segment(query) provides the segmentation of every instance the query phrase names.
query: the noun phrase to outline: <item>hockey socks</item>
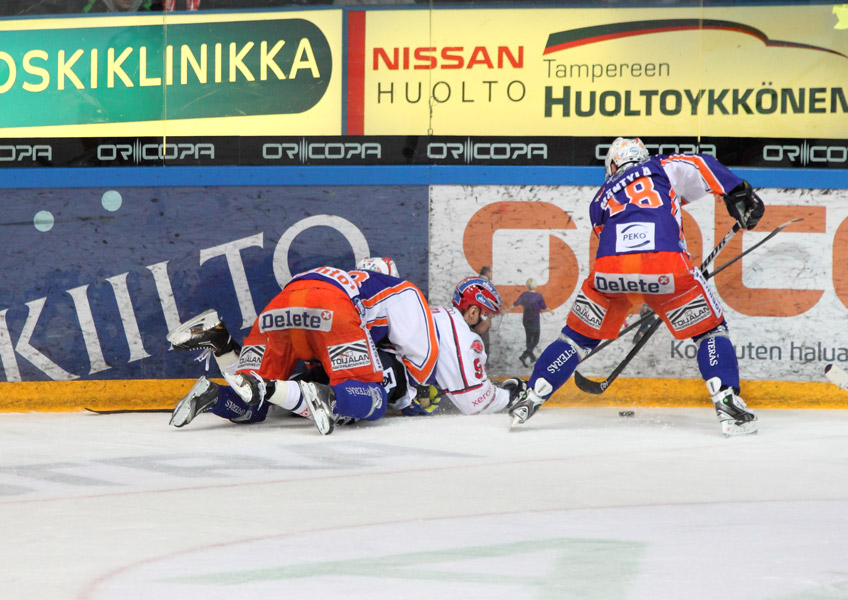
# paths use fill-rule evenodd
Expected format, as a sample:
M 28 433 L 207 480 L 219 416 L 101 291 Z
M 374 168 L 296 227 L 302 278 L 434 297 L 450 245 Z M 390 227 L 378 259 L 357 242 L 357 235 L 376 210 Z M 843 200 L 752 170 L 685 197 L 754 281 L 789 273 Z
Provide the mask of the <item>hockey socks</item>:
M 721 380 L 722 387 L 732 388 L 739 394 L 740 387 L 738 363 L 733 345 L 727 335 L 727 326 L 723 323 L 704 335 L 693 338 L 694 342 L 698 344 L 697 360 L 700 372 L 705 382 L 717 377 Z
M 556 340 L 546 347 L 535 364 L 529 383 L 530 388 L 537 389 L 536 380 L 543 379 L 551 385 L 550 391 L 545 394 L 545 398 L 561 387 L 572 375 L 580 362 L 600 341 L 580 334 L 567 326 L 562 329 L 562 333 Z
M 331 386 L 335 394 L 335 405 L 334 410 L 335 414 L 356 419 L 363 419 L 371 421 L 379 419 L 385 414 L 387 403 L 386 390 L 378 383 L 351 381 L 347 381 Z
M 227 386 L 218 386 L 218 402 L 209 410 L 214 414 L 237 423 L 252 423 L 265 421 L 267 414 L 269 404 L 264 402 L 258 407 L 251 407 L 231 388 Z

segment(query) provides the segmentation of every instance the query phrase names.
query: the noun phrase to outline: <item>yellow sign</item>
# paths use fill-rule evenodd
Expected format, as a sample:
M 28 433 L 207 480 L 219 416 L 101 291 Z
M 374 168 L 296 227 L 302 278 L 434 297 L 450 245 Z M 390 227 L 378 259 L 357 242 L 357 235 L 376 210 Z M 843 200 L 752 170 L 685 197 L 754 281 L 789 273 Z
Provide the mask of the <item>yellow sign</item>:
M 548 9 L 368 11 L 365 37 L 364 134 L 553 136 L 613 136 L 617 135 L 848 138 L 848 33 L 837 28 L 837 9 L 830 5 L 698 8 Z

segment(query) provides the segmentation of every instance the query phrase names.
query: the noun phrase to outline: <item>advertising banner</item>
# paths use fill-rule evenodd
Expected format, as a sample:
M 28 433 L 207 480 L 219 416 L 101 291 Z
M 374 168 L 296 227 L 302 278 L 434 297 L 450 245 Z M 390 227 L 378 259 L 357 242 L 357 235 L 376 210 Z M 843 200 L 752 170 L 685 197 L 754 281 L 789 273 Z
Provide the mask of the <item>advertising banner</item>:
M 612 137 L 524 136 L 219 136 L 104 138 L 78 138 L 0 139 L 0 168 L 107 166 L 223 166 L 235 165 L 276 166 L 388 165 L 509 166 L 602 166 Z M 642 137 L 650 152 L 668 154 L 698 152 L 715 156 L 724 164 L 737 167 L 848 169 L 848 140 L 774 138 Z
M 759 192 L 766 205 L 765 215 L 755 230 L 738 233 L 713 263 L 720 266 L 763 238 L 777 226 L 796 218 L 803 218 L 710 281 L 724 307 L 743 378 L 780 381 L 822 381 L 825 363 L 848 364 L 848 344 L 842 324 L 848 317 L 848 266 L 843 259 L 848 249 L 848 193 L 842 190 L 806 190 L 764 189 Z M 542 316 L 542 334 L 537 353 L 558 336 L 582 281 L 587 276 L 595 252 L 588 211 L 596 187 L 551 187 L 435 186 L 431 192 L 431 297 L 435 303 L 446 302 L 455 282 L 489 264 L 493 269 L 493 281 L 510 308 L 532 276 L 552 313 Z M 662 327 L 628 368 L 626 377 L 699 379 L 693 342 L 676 340 Z M 684 207 L 683 223 L 694 264 L 698 264 L 733 225 L 723 204 L 706 197 Z M 519 311 L 496 320 L 491 339 L 490 370 L 495 373 L 530 375 L 519 361 L 526 340 Z M 631 347 L 629 338 L 580 366 L 585 376 L 607 376 Z
M 162 17 L 88 17 L 23 21 L 0 19 L 0 137 L 190 136 L 195 135 L 341 134 L 341 51 L 342 29 L 341 10 L 307 12 L 266 12 L 239 14 L 203 14 L 169 17 L 164 27 Z
M 462 135 L 673 136 L 827 138 L 848 138 L 848 37 L 834 5 L 801 5 L 794 6 L 644 7 L 606 9 L 524 9 L 372 11 L 365 13 L 361 52 L 364 68 L 361 112 L 356 109 L 357 98 L 350 98 L 349 115 L 361 114 L 363 134 Z
M 192 378 L 203 373 L 187 354 L 171 352 L 164 336 L 177 324 L 209 308 L 216 308 L 239 341 L 256 316 L 294 274 L 326 264 L 351 269 L 364 255 L 392 256 L 404 276 L 427 291 L 427 187 L 400 186 L 290 187 L 233 187 L 5 190 L 2 223 L 4 250 L 0 263 L 0 382 L 24 381 Z

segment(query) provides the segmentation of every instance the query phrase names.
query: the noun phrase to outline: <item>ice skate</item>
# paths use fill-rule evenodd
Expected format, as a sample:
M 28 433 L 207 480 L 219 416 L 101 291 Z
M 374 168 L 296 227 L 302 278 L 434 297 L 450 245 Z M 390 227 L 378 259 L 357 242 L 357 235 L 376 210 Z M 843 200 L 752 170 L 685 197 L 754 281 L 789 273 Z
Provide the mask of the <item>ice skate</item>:
M 524 423 L 533 416 L 544 401 L 543 399 L 539 397 L 533 389 L 526 389 L 519 397 L 509 408 L 509 414 L 511 418 L 511 428 Z
M 720 378 L 716 377 L 707 381 L 707 386 L 710 391 L 723 434 L 727 437 L 741 435 L 756 434 L 758 429 L 757 416 L 746 408 L 745 402 L 735 394 L 732 388 L 721 389 Z
M 199 378 L 186 396 L 182 398 L 176 406 L 172 414 L 169 424 L 178 428 L 190 423 L 196 416 L 212 407 L 218 401 L 218 386 L 204 376 Z
M 211 350 L 216 355 L 220 355 L 233 349 L 234 343 L 223 321 L 219 317 L 216 310 L 211 309 L 187 321 L 168 333 L 167 339 L 175 350 Z
M 328 435 L 333 432 L 336 420 L 334 412 L 335 400 L 335 395 L 331 387 L 326 385 L 315 383 L 300 381 L 299 384 L 301 394 L 309 409 L 311 418 L 319 432 L 323 435 Z

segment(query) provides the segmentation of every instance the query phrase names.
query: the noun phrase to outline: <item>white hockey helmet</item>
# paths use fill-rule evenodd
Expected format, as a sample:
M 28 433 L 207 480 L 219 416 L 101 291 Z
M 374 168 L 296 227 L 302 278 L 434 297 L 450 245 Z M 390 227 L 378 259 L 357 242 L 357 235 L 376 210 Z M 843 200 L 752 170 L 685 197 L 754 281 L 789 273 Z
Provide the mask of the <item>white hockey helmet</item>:
M 398 269 L 394 260 L 388 257 L 365 257 L 358 262 L 356 266 L 357 270 L 366 270 L 380 273 L 398 278 L 400 277 Z
M 610 146 L 605 158 L 605 170 L 607 179 L 612 176 L 611 167 L 615 163 L 618 172 L 622 171 L 636 164 L 643 162 L 649 158 L 649 153 L 643 142 L 638 138 L 625 138 L 619 137 L 614 140 Z

